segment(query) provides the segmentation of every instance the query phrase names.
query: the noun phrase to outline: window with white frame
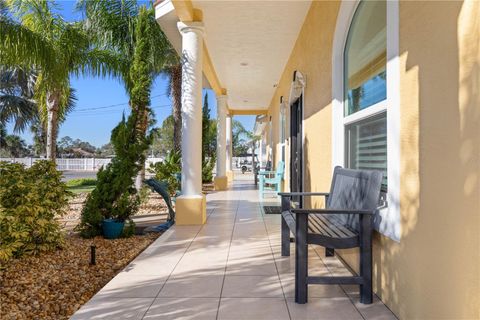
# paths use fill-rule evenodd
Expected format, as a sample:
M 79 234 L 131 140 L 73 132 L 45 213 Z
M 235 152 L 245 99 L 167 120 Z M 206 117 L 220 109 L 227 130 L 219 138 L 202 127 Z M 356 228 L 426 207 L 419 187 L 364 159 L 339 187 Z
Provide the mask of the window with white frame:
M 387 86 L 386 63 L 387 41 L 386 36 L 387 30 L 386 19 L 387 1 L 361 1 L 358 6 L 353 17 L 348 33 L 344 51 L 344 115 L 343 119 L 345 134 L 345 166 L 354 169 L 380 170 L 384 172 L 383 190 L 387 191 Z

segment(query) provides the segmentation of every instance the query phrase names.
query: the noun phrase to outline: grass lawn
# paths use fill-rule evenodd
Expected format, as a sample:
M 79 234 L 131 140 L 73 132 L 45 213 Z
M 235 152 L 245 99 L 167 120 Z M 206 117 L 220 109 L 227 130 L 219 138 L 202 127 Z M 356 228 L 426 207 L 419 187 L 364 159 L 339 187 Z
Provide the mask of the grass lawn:
M 87 193 L 91 192 L 95 187 L 96 186 L 75 186 L 71 187 L 68 187 L 68 191 L 70 191 L 74 193 L 74 194 Z
M 76 194 L 83 193 L 87 193 L 92 191 L 95 187 L 96 183 L 96 179 L 87 178 L 84 178 L 80 179 L 74 179 L 67 182 L 68 190 Z

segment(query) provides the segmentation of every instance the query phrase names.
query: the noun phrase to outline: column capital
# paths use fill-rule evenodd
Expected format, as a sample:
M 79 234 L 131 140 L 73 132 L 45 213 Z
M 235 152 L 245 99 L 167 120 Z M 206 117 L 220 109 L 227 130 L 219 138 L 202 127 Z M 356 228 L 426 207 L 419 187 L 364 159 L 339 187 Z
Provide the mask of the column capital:
M 226 104 L 228 97 L 229 96 L 222 94 L 224 95 L 217 95 L 216 97 L 218 102 L 225 102 Z
M 191 32 L 192 32 L 203 35 L 204 33 L 204 26 L 203 22 L 183 22 L 181 21 L 177 23 L 178 30 L 179 30 L 181 34 L 185 34 Z
M 227 103 L 227 95 L 218 95 L 216 96 L 217 102 L 217 107 L 218 111 L 226 114 L 228 112 Z

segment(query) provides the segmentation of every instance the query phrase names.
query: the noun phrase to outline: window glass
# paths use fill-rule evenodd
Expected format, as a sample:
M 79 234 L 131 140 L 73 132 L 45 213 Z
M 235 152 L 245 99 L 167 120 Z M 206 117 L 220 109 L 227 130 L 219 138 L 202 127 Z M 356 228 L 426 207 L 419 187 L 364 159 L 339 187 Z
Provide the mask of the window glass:
M 382 114 L 372 117 L 367 118 L 346 126 L 345 130 L 346 146 L 346 164 L 348 168 L 366 170 L 379 170 L 383 172 L 383 188 L 386 192 L 387 182 L 387 129 L 386 114 L 384 111 Z
M 386 99 L 386 1 L 362 1 L 359 5 L 356 11 L 349 30 L 344 54 L 345 60 L 344 68 L 345 100 L 345 116 L 349 115 L 373 105 Z

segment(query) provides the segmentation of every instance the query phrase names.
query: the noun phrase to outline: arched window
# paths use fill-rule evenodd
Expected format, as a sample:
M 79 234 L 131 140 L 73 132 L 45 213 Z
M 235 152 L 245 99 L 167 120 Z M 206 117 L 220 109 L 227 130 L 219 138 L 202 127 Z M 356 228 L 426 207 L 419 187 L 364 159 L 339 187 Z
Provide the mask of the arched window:
M 359 169 L 372 169 L 384 171 L 384 189 L 387 189 L 387 113 L 386 52 L 387 48 L 386 37 L 386 1 L 361 1 L 356 10 L 349 29 L 344 51 L 344 114 L 345 136 L 345 165 L 350 168 Z

